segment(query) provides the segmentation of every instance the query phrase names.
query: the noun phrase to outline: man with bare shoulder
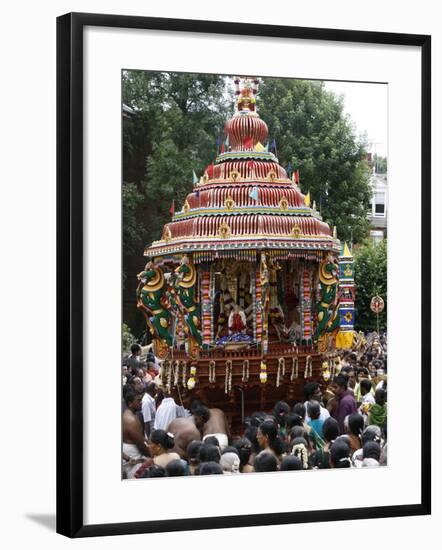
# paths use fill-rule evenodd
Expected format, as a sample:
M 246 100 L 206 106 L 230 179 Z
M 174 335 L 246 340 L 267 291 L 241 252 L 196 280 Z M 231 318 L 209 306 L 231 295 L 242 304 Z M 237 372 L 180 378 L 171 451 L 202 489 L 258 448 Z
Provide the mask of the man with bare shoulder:
M 192 441 L 201 441 L 205 424 L 207 423 L 210 417 L 210 412 L 208 408 L 202 405 L 199 405 L 192 409 L 192 416 L 188 417 L 177 418 L 170 423 L 167 429 L 175 438 L 175 446 L 173 450 L 179 454 L 183 458 L 187 458 L 187 446 Z
M 210 416 L 209 420 L 205 423 L 202 431 L 203 441 L 205 441 L 208 437 L 212 436 L 216 437 L 219 443 L 221 451 L 229 444 L 230 433 L 228 423 L 224 413 L 220 408 L 214 408 L 210 410 Z
M 136 471 L 144 460 L 144 458 L 148 453 L 148 449 L 144 434 L 144 429 L 136 413 L 141 409 L 142 396 L 129 388 L 125 396 L 125 400 L 127 407 L 123 414 L 122 424 L 123 432 L 123 471 L 127 478 L 133 478 Z

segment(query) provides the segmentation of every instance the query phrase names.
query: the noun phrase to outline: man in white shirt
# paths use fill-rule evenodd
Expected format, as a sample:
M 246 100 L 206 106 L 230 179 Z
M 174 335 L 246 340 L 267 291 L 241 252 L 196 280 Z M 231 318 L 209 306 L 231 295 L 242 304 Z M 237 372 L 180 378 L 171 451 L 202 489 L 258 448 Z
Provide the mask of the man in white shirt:
M 330 413 L 326 408 L 322 406 L 321 402 L 322 396 L 321 391 L 320 384 L 316 382 L 307 383 L 304 387 L 304 394 L 305 404 L 306 411 L 309 410 L 307 406 L 309 401 L 316 401 L 320 403 L 320 414 L 319 419 L 324 421 L 330 417 Z M 305 420 L 306 424 L 311 420 L 307 411 L 306 413 Z
M 146 439 L 148 439 L 153 428 L 155 419 L 156 411 L 155 397 L 157 392 L 157 388 L 156 384 L 152 381 L 147 383 L 145 393 L 142 399 L 142 412 L 144 424 L 144 430 Z
M 178 417 L 183 417 L 188 416 L 191 414 L 183 408 L 185 407 L 177 405 L 172 396 L 166 395 L 156 411 L 154 423 L 154 429 L 162 429 L 167 431 L 168 426 L 172 421 Z

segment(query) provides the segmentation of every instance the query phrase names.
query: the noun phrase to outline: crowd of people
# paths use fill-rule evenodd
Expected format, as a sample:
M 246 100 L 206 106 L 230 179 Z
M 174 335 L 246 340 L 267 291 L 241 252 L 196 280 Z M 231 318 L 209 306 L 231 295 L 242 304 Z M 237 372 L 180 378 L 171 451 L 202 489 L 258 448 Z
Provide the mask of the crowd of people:
M 172 395 L 158 385 L 159 363 L 151 353 L 145 362 L 141 360 L 141 346 L 133 344 L 130 357 L 123 364 L 123 443 L 122 462 L 124 478 L 140 478 L 219 474 L 229 475 L 243 473 L 331 468 L 376 467 L 387 464 L 387 335 L 374 335 L 368 336 L 358 350 L 340 352 L 340 367 L 325 389 L 317 382 L 307 382 L 304 387 L 304 400 L 291 405 L 279 400 L 270 411 L 257 411 L 248 418 L 242 433 L 232 438 L 226 418 L 222 410 L 208 407 L 195 399 L 189 410 L 177 403 Z

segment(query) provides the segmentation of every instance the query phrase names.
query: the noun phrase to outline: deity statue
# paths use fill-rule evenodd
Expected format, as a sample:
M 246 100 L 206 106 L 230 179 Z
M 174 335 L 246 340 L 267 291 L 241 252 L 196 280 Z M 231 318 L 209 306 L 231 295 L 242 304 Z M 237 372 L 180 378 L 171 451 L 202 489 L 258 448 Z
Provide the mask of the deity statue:
M 339 327 L 338 305 L 337 296 L 338 279 L 339 267 L 337 261 L 332 254 L 328 254 L 325 259 L 321 262 L 319 269 L 320 293 L 320 300 L 317 305 L 317 324 L 315 334 L 315 341 L 319 341 L 320 336 L 327 332 L 332 332 Z
M 240 306 L 236 304 L 233 308 L 229 316 L 228 324 L 229 328 L 229 334 L 245 334 L 247 329 L 247 324 L 246 317 L 244 312 Z
M 202 346 L 202 337 L 199 329 L 200 325 L 200 306 L 195 297 L 195 288 L 197 277 L 196 268 L 191 262 L 188 256 L 184 255 L 179 266 L 175 270 L 176 278 L 175 283 L 175 287 L 177 299 L 177 303 L 184 316 L 186 331 L 196 344 L 200 347 Z
M 150 260 L 146 265 L 144 270 L 137 275 L 139 282 L 136 292 L 137 302 L 137 306 L 145 316 L 147 324 L 153 337 L 157 340 L 156 345 L 157 351 L 156 355 L 160 357 L 167 353 L 167 349 L 172 346 L 172 339 L 169 332 L 170 318 L 171 316 L 165 296 L 166 287 L 164 275 L 161 267 L 155 265 L 154 260 Z

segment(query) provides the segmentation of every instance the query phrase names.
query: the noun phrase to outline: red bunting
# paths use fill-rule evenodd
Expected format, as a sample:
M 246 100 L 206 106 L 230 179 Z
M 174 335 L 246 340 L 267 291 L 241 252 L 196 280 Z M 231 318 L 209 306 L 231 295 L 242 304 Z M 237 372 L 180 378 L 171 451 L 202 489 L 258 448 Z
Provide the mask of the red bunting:
M 297 170 L 299 169 L 295 170 L 294 175 L 295 179 L 295 183 L 299 184 L 300 178 L 299 174 L 299 170 Z

